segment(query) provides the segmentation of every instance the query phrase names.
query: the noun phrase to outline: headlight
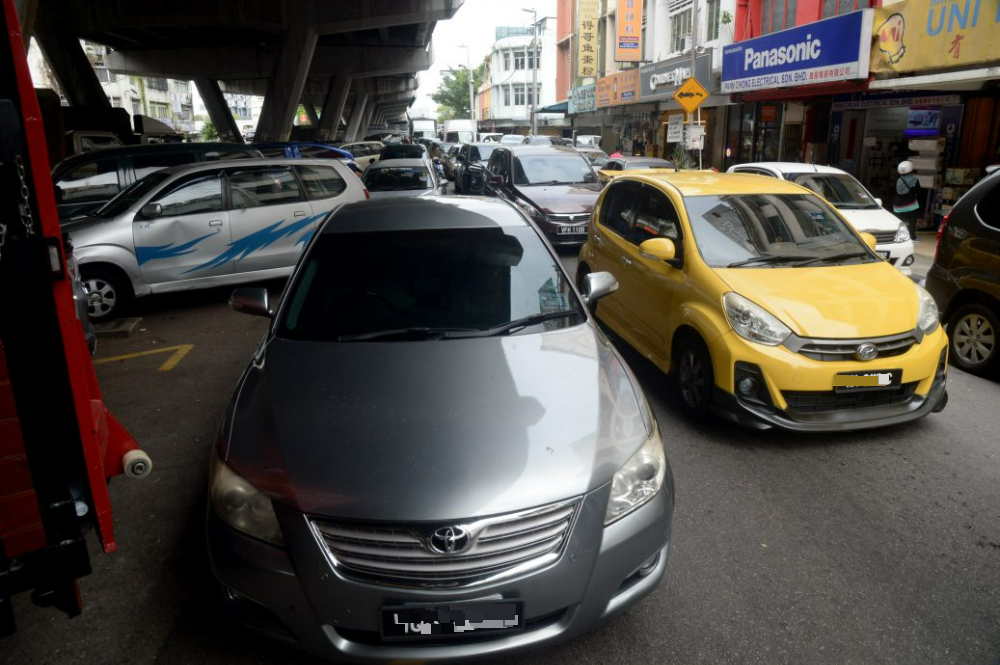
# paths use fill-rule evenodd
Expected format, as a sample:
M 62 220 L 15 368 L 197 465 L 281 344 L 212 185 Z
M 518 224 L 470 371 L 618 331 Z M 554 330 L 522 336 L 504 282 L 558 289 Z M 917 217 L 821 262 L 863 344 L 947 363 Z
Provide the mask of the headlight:
M 537 222 L 545 221 L 545 215 L 532 205 L 520 200 L 514 201 L 520 210 L 531 219 Z
M 658 428 L 654 428 L 653 434 L 614 476 L 605 519 L 605 525 L 612 523 L 638 508 L 654 497 L 663 485 L 666 473 L 666 460 Z
M 926 334 L 932 333 L 937 329 L 940 324 L 939 317 L 939 311 L 935 301 L 928 291 L 919 285 L 915 284 L 917 292 L 919 305 L 917 326 Z
M 275 545 L 284 546 L 284 540 L 270 499 L 251 484 L 230 469 L 214 453 L 210 479 L 210 502 L 217 516 L 227 525 L 250 536 Z
M 911 240 L 911 237 L 908 228 L 906 224 L 901 222 L 894 238 L 894 243 L 900 243 L 905 242 Z
M 761 307 L 744 297 L 734 292 L 727 292 L 723 298 L 724 308 L 728 321 L 735 332 L 746 340 L 770 346 L 776 346 L 782 344 L 791 334 L 791 330 L 778 319 Z

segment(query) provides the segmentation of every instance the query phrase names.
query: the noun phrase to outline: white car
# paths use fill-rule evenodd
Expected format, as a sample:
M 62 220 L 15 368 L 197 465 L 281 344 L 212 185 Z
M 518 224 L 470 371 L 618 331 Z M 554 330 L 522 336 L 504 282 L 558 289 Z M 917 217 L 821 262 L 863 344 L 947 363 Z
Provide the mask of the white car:
M 349 152 L 353 155 L 355 162 L 363 169 L 379 159 L 380 152 L 385 148 L 385 144 L 379 141 L 361 141 L 337 145 L 336 147 Z
M 444 195 L 447 181 L 437 176 L 432 162 L 426 158 L 405 158 L 403 159 L 388 159 L 375 162 L 366 169 L 362 177 L 363 182 L 372 199 L 435 196 Z
M 737 165 L 729 168 L 727 172 L 762 175 L 787 180 L 811 189 L 831 203 L 858 231 L 872 234 L 877 240 L 876 252 L 904 274 L 910 275 L 915 258 L 913 244 L 908 228 L 900 219 L 882 207 L 882 202 L 874 197 L 858 180 L 844 171 L 833 167 L 791 162 L 758 162 Z

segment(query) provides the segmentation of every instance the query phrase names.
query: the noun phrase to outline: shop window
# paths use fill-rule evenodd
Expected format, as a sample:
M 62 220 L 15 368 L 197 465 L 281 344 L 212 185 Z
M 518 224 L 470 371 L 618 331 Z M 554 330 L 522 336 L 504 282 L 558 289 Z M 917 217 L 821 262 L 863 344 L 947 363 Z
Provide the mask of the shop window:
M 761 34 L 764 35 L 791 28 L 796 26 L 797 0 L 763 0 L 761 18 Z M 824 0 L 824 3 L 835 2 L 838 0 Z M 839 0 L 845 3 L 849 0 Z
M 502 55 L 503 57 L 503 71 L 510 71 L 510 51 L 504 51 Z
M 720 0 L 708 0 L 707 5 L 708 16 L 707 25 L 707 32 L 706 41 L 717 40 L 719 36 L 720 14 Z
M 823 0 L 822 11 L 822 18 L 829 18 L 834 16 L 846 14 L 854 11 L 858 9 L 862 9 L 867 7 L 868 3 L 863 0 Z
M 525 51 L 517 51 L 514 56 L 514 70 L 523 70 L 525 67 Z
M 679 52 L 684 50 L 685 44 L 684 38 L 690 36 L 691 32 L 691 11 L 689 10 L 684 12 L 676 14 L 671 17 L 671 52 Z M 771 0 L 764 0 L 765 4 Z

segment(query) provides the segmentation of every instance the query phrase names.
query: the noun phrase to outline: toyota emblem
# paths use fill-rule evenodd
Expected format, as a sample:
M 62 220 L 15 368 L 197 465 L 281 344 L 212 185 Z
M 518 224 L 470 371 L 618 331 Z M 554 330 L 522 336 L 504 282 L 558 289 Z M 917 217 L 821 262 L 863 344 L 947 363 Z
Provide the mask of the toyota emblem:
M 857 359 L 861 361 L 870 361 L 875 359 L 878 355 L 878 349 L 874 344 L 866 343 L 857 347 L 855 354 Z
M 436 553 L 452 555 L 460 553 L 468 548 L 472 540 L 471 535 L 466 529 L 460 526 L 449 526 L 436 529 L 430 536 L 428 543 L 431 550 Z

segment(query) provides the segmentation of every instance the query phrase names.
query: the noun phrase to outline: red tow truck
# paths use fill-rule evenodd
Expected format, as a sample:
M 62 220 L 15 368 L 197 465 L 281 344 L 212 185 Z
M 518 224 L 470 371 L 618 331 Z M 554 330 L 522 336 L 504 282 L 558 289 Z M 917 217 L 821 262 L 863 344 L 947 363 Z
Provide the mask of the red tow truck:
M 75 617 L 83 608 L 76 580 L 92 572 L 85 536 L 93 528 L 106 554 L 116 551 L 108 482 L 121 473 L 140 479 L 151 471 L 152 462 L 105 406 L 76 311 L 59 225 L 40 110 L 28 69 L 23 40 L 13 0 L 0 0 L 3 37 L 0 47 L 0 294 L 18 308 L 6 307 L 0 315 L 0 637 L 16 630 L 10 597 L 29 590 L 36 604 L 55 607 Z

